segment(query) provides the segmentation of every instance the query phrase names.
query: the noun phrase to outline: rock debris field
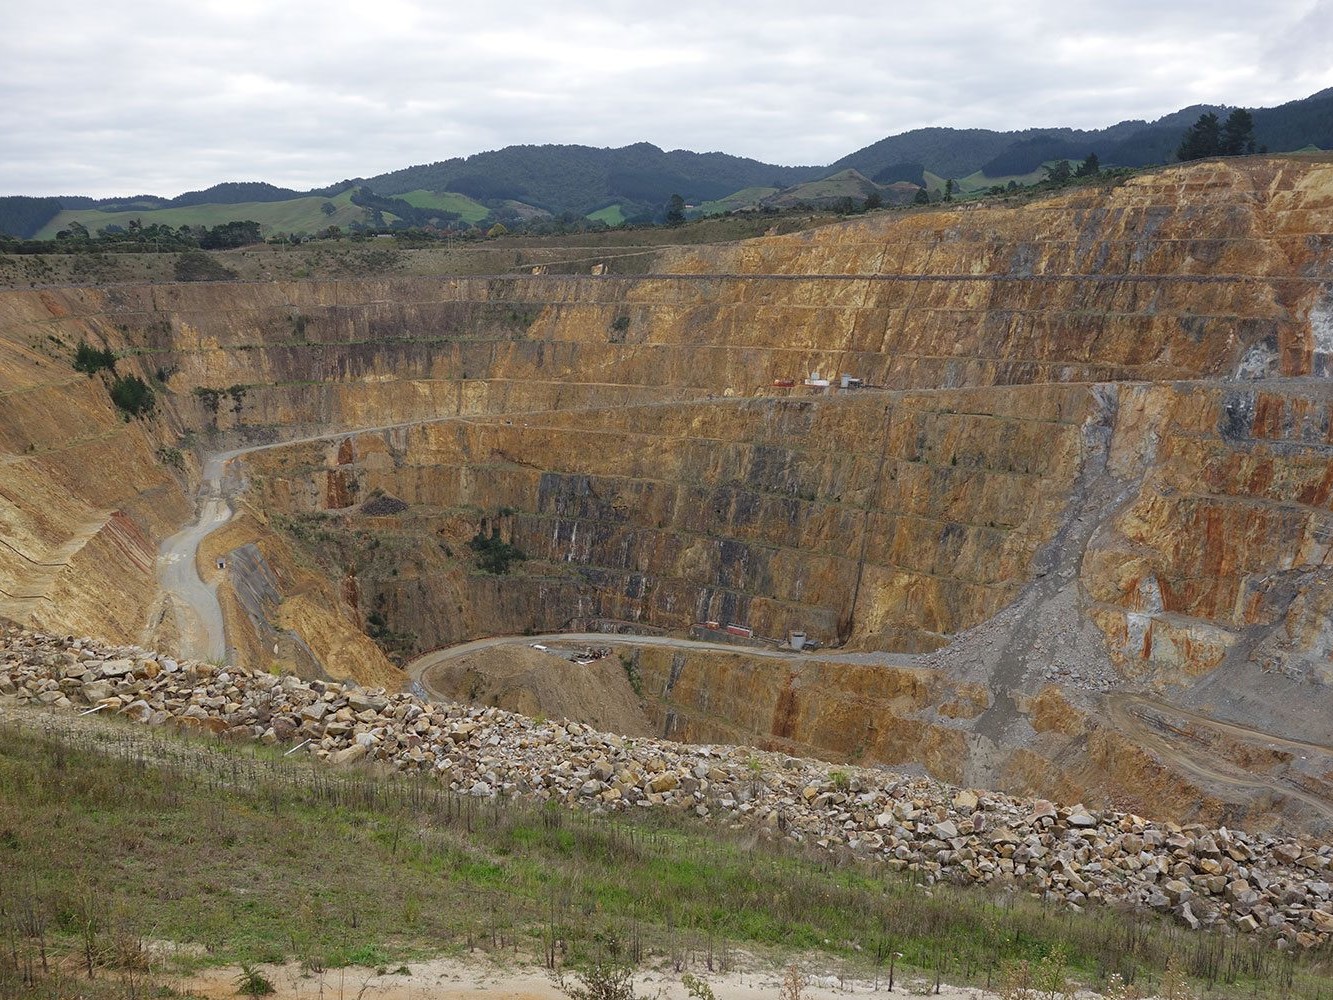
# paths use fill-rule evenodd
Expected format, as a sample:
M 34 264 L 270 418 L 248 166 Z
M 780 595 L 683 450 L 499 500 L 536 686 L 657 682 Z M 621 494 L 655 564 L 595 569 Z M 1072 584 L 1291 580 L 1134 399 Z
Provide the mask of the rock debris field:
M 657 808 L 688 811 L 710 822 L 758 826 L 793 841 L 855 852 L 926 881 L 1012 885 L 1072 908 L 1108 903 L 1167 913 L 1190 927 L 1218 926 L 1235 933 L 1270 934 L 1278 948 L 1310 948 L 1333 937 L 1333 844 L 1155 821 L 1129 814 L 958 788 L 882 770 L 846 767 L 741 747 L 697 746 L 601 733 L 583 724 L 535 720 L 496 709 L 426 702 L 414 696 L 176 659 L 135 647 L 114 647 L 89 639 L 58 637 L 9 627 L 0 646 L 0 701 L 119 715 L 138 723 L 210 732 L 222 736 L 296 746 L 333 766 L 373 760 L 406 772 L 428 773 L 457 793 L 479 797 L 524 796 L 602 812 Z

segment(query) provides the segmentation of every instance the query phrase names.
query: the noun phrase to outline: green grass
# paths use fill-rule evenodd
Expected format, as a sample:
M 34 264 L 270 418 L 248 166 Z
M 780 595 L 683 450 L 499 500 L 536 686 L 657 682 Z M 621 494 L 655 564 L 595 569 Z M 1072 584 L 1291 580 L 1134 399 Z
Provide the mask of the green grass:
M 466 195 L 453 192 L 430 192 L 423 189 L 393 196 L 400 199 L 417 208 L 431 208 L 459 214 L 464 221 L 473 224 L 490 215 L 490 209 Z
M 1046 178 L 1045 171 L 1041 168 L 1025 174 L 996 177 L 989 177 L 978 171 L 970 175 L 954 180 L 959 192 L 966 194 L 978 191 L 986 191 L 994 185 L 1006 186 L 1011 180 L 1022 186 L 1035 184 Z M 938 190 L 942 191 L 945 183 L 944 179 L 934 177 Z
M 604 222 L 610 226 L 619 226 L 625 221 L 626 216 L 621 205 L 617 203 L 588 214 L 587 219 Z
M 55 953 L 78 954 L 91 907 L 101 935 L 154 937 L 205 945 L 212 962 L 271 962 L 293 957 L 318 968 L 370 962 L 377 965 L 477 947 L 545 955 L 561 940 L 578 961 L 616 940 L 635 961 L 699 951 L 813 949 L 866 970 L 901 952 L 900 966 L 940 972 L 948 979 L 984 982 L 1007 963 L 1064 952 L 1077 976 L 1090 981 L 1115 968 L 1152 981 L 1175 953 L 1195 971 L 1232 979 L 1239 993 L 1292 981 L 1285 996 L 1308 996 L 1329 966 L 1329 951 L 1296 960 L 1252 939 L 1190 934 L 1163 922 L 1095 909 L 1081 915 L 1043 906 L 1023 893 L 1000 895 L 939 885 L 927 888 L 883 868 L 715 829 L 666 812 L 607 819 L 523 801 L 481 802 L 448 794 L 435 781 L 328 769 L 254 745 L 196 744 L 148 730 L 111 726 L 78 736 L 39 734 L 10 725 L 0 731 L 0 989 L 39 941 Z M 20 927 L 13 914 L 35 915 Z
M 801 184 L 787 190 L 780 195 L 775 203 L 783 205 L 817 201 L 834 198 L 850 197 L 859 203 L 865 199 L 869 191 L 877 190 L 877 186 L 849 169 L 825 178 Z
M 201 225 L 212 226 L 231 221 L 251 220 L 259 222 L 265 235 L 275 232 L 316 232 L 332 225 L 347 226 L 351 223 L 367 221 L 365 209 L 351 203 L 349 190 L 330 198 L 308 197 L 276 202 L 243 203 L 227 205 L 205 205 L 125 212 L 110 212 L 98 210 L 67 210 L 61 212 L 36 235 L 36 239 L 50 239 L 73 222 L 78 221 L 92 232 L 111 224 L 127 227 L 132 220 L 139 220 L 146 226 L 156 223 L 178 227 L 182 225 Z M 333 215 L 326 215 L 320 208 L 326 201 L 336 206 Z
M 778 192 L 779 188 L 769 187 L 748 187 L 733 193 L 723 198 L 704 202 L 699 205 L 699 212 L 703 215 L 716 215 L 746 207 L 757 206 L 762 199 Z

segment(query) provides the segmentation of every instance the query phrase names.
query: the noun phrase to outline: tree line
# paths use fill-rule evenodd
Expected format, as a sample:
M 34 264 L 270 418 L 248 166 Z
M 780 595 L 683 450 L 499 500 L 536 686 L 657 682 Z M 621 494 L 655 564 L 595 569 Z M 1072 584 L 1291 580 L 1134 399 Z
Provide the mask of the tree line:
M 54 240 L 19 239 L 0 235 L 0 252 L 26 254 L 104 252 L 170 252 L 186 250 L 230 249 L 262 242 L 260 223 L 250 220 L 229 221 L 212 227 L 183 225 L 179 227 L 156 223 L 145 226 L 137 220 L 132 220 L 125 226 L 112 224 L 91 232 L 81 223 L 76 220 L 57 233 Z
M 1230 113 L 1225 122 L 1221 122 L 1216 114 L 1211 112 L 1203 114 L 1184 134 L 1177 150 L 1177 160 L 1189 161 L 1216 156 L 1230 156 L 1268 152 L 1267 147 L 1256 147 L 1253 118 L 1249 111 L 1237 107 Z

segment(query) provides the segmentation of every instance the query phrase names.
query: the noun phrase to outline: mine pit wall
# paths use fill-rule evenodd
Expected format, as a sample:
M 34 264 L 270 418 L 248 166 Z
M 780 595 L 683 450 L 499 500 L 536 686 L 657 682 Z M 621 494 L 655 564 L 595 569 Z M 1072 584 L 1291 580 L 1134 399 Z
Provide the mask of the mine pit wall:
M 1090 405 L 1085 386 L 1045 386 L 1007 389 L 875 394 L 801 400 L 729 400 L 600 412 L 533 414 L 513 423 L 447 422 L 271 450 L 246 459 L 257 507 L 285 517 L 340 511 L 334 522 L 310 530 L 379 533 L 402 559 L 378 564 L 372 548 L 356 572 L 363 613 L 387 605 L 426 648 L 480 635 L 561 628 L 573 617 L 598 616 L 679 628 L 709 618 L 743 621 L 765 636 L 801 629 L 826 642 L 913 651 L 935 649 L 957 630 L 979 623 L 1010 601 L 1027 576 L 1033 553 L 1053 532 L 1081 460 L 1080 428 Z M 483 524 L 526 553 L 529 559 L 502 579 L 473 571 L 467 543 Z M 348 505 L 378 492 L 398 498 L 411 508 L 395 518 L 360 518 Z
M 195 429 L 390 422 L 439 414 L 564 405 L 593 385 L 751 394 L 778 379 L 848 371 L 872 383 L 896 388 L 1206 377 L 1231 374 L 1245 361 L 1256 373 L 1317 374 L 1329 351 L 1327 278 L 1333 246 L 1328 230 L 1333 167 L 1275 162 L 1201 165 L 1134 179 L 1115 189 L 1082 191 L 1027 206 L 879 215 L 806 233 L 666 254 L 662 267 L 683 273 L 631 278 L 540 276 L 199 284 L 10 292 L 0 306 L 2 322 L 134 349 L 147 369 L 169 370 L 177 404 Z M 506 398 L 477 402 L 464 394 L 469 382 L 508 383 Z M 222 395 L 214 412 L 195 389 Z
M 147 421 L 124 422 L 110 402 L 105 381 L 72 371 L 66 355 L 47 335 L 59 324 L 7 324 L 0 335 L 0 615 L 32 627 L 125 639 L 138 639 L 156 608 L 157 587 L 152 572 L 159 538 L 189 517 L 190 506 L 176 475 L 159 461 L 158 450 L 169 436 Z M 131 362 L 120 369 L 135 372 Z
M 680 651 L 650 646 L 622 648 L 619 653 L 641 680 L 647 711 L 659 735 L 684 742 L 738 744 L 861 764 L 920 765 L 943 780 L 961 783 L 968 750 L 965 729 L 926 719 L 936 709 L 972 717 L 987 705 L 987 691 L 974 685 L 959 685 L 939 672 L 914 667 L 868 666 L 823 662 L 811 657 L 761 658 L 717 651 Z
M 1101 717 L 1071 704 L 1057 687 L 1047 686 L 1017 700 L 1034 733 L 1028 743 L 984 750 L 972 735 L 973 724 L 991 703 L 994 692 L 938 669 L 880 663 L 868 665 L 820 660 L 818 654 L 776 658 L 718 651 L 620 645 L 609 635 L 605 641 L 628 671 L 639 679 L 645 711 L 658 735 L 690 743 L 747 745 L 860 766 L 921 767 L 935 778 L 961 785 L 977 753 L 996 753 L 994 786 L 1008 791 L 1174 818 L 1180 822 L 1207 821 L 1258 828 L 1319 826 L 1328 819 L 1272 797 L 1212 793 L 1188 772 L 1169 766 Z
M 1109 653 L 1126 680 L 1141 686 L 1183 685 L 1185 704 L 1208 705 L 1217 715 L 1260 727 L 1279 718 L 1283 734 L 1330 744 L 1328 722 L 1333 713 L 1333 495 L 1333 385 L 1321 380 L 1207 386 L 1169 385 L 1122 388 L 1120 420 L 1112 447 L 1112 465 L 1146 464 L 1142 487 L 1089 544 L 1080 575 L 1092 616 L 1107 637 Z
M 898 388 L 1322 373 L 1328 371 L 1333 167 L 1290 160 L 1204 163 L 1132 179 L 1112 190 L 1084 190 L 1023 207 L 884 214 L 800 235 L 664 253 L 661 270 L 678 272 L 640 278 L 540 277 L 221 283 L 52 289 L 0 293 L 0 334 L 6 348 L 1 429 L 19 428 L 6 442 L 8 496 L 22 498 L 3 517 L 17 548 L 0 552 L 21 621 L 65 582 L 58 610 L 41 620 L 54 628 L 62 615 L 88 630 L 126 639 L 134 617 L 150 615 L 151 571 L 143 567 L 169 523 L 186 520 L 187 505 L 174 474 L 154 466 L 153 456 L 179 433 L 223 431 L 222 440 L 270 440 L 304 431 L 462 415 L 761 392 L 776 378 L 849 371 L 871 383 Z M 743 541 L 744 567 L 730 570 L 715 605 L 784 625 L 794 607 L 833 620 L 853 641 L 888 642 L 902 648 L 930 648 L 948 627 L 993 604 L 990 571 L 941 586 L 939 572 L 903 560 L 891 548 L 940 545 L 887 505 L 868 514 L 893 538 L 876 533 L 869 545 L 856 611 L 847 620 L 845 551 L 794 567 L 786 543 Z M 502 616 L 517 621 L 534 601 L 557 601 L 585 615 L 590 594 L 626 616 L 660 608 L 670 616 L 691 617 L 699 578 L 683 571 L 688 585 L 660 596 L 604 550 L 623 526 L 590 548 L 586 583 L 556 530 L 573 476 L 589 475 L 566 461 L 548 471 L 542 458 L 512 447 L 533 466 L 483 474 L 479 499 L 508 492 L 541 499 L 541 486 L 523 478 L 538 469 L 553 473 L 544 493 L 557 507 L 531 506 L 500 530 L 537 540 L 550 536 L 544 596 L 512 596 L 491 581 L 475 586 L 480 600 L 503 603 Z M 100 385 L 71 374 L 72 346 L 81 339 L 129 354 L 117 368 L 168 379 L 158 418 L 121 426 Z M 796 568 L 814 582 L 816 594 L 757 599 L 755 582 Z M 396 585 L 405 606 L 466 590 L 468 579 L 447 579 L 439 595 L 419 579 Z M 980 544 L 978 531 L 991 525 L 959 515 L 968 548 L 946 557 L 964 561 L 996 541 Z M 834 532 L 836 516 L 867 516 L 854 504 L 800 515 Z M 1023 533 L 998 564 L 1010 571 L 1034 539 Z M 937 460 L 930 467 L 931 483 L 902 487 L 909 496 L 936 496 Z M 110 601 L 86 584 L 100 574 L 117 583 Z M 901 626 L 874 602 L 911 607 Z M 704 549 L 700 568 L 740 564 Z M 113 483 L 83 472 L 114 465 Z M 743 516 L 714 514 L 707 524 L 741 523 Z M 432 626 L 436 639 L 472 626 Z M 552 444 L 571 454 L 574 429 Z M 1164 615 L 1153 625 L 1160 637 L 1174 625 Z

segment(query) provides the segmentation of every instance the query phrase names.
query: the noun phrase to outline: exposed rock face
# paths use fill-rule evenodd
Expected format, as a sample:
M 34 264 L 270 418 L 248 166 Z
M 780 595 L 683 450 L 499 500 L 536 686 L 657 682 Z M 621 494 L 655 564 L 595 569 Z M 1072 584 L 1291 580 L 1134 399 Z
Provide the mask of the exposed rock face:
M 1193 802 L 1213 818 L 1268 815 L 1262 786 L 1275 775 L 1314 822 L 1330 795 L 1327 718 L 1333 717 L 1333 632 L 1329 631 L 1330 356 L 1333 351 L 1333 166 L 1309 161 L 1251 159 L 1176 168 L 1027 205 L 877 215 L 803 234 L 661 253 L 650 276 L 594 278 L 540 276 L 44 289 L 0 293 L 0 441 L 7 455 L 0 499 L 0 612 L 27 623 L 131 639 L 148 627 L 169 636 L 153 585 L 152 557 L 161 536 L 186 519 L 191 455 L 175 471 L 159 460 L 185 430 L 227 441 L 277 440 L 345 428 L 346 437 L 258 452 L 245 460 L 253 528 L 223 588 L 240 649 L 297 666 L 303 654 L 350 677 L 367 657 L 362 628 L 397 656 L 465 638 L 603 616 L 671 627 L 709 618 L 743 622 L 768 635 L 796 628 L 854 649 L 925 653 L 943 678 L 909 714 L 919 729 L 863 742 L 876 759 L 894 759 L 911 744 L 937 773 L 1105 802 L 1127 787 L 1139 803 Z M 120 370 L 168 377 L 154 421 L 120 422 L 101 382 L 71 372 L 71 349 L 81 338 L 128 351 Z M 738 712 L 706 724 L 846 754 L 844 731 L 867 732 L 870 714 L 834 725 L 785 709 L 761 725 Z M 830 397 L 772 385 L 814 371 L 851 373 L 884 390 Z M 481 532 L 517 546 L 529 558 L 504 577 L 477 572 L 469 543 Z M 676 704 L 678 726 L 704 728 L 706 682 L 699 679 L 697 701 Z M 856 672 L 829 670 L 827 683 L 856 691 Z M 382 658 L 361 679 L 391 677 Z M 1265 750 L 1273 732 L 1292 744 Z
M 621 738 L 577 723 L 537 722 L 495 709 L 424 703 L 411 696 L 175 660 L 136 648 L 121 648 L 6 629 L 0 649 L 0 697 L 63 708 L 98 706 L 137 722 L 278 742 L 298 741 L 313 756 L 335 766 L 375 760 L 398 769 L 432 776 L 456 793 L 478 796 L 521 795 L 582 808 L 609 811 L 650 807 L 686 810 L 715 822 L 747 822 L 768 833 L 828 849 L 847 848 L 896 869 L 920 872 L 922 879 L 1019 886 L 1075 908 L 1110 901 L 1171 914 L 1188 926 L 1223 925 L 1241 933 L 1267 932 L 1290 946 L 1316 947 L 1333 937 L 1333 846 L 1310 841 L 1160 822 L 1113 810 L 1100 811 L 960 789 L 880 770 L 834 769 L 824 763 L 729 746 L 686 747 L 664 741 Z
M 290 515 L 318 514 L 351 483 L 359 496 L 380 489 L 412 504 L 382 534 L 443 537 L 461 551 L 478 524 L 475 511 L 509 511 L 490 525 L 529 556 L 523 572 L 502 581 L 468 575 L 436 544 L 405 546 L 376 582 L 396 610 L 416 601 L 433 608 L 464 604 L 459 616 L 417 620 L 425 648 L 490 632 L 558 629 L 573 617 L 598 616 L 680 627 L 711 618 L 747 622 L 767 636 L 805 627 L 814 635 L 903 650 L 933 650 L 949 634 L 982 621 L 1014 598 L 1037 546 L 1050 538 L 1080 459 L 1079 429 L 1090 402 L 1085 388 L 1053 386 L 986 394 L 963 390 L 807 400 L 716 400 L 691 406 L 557 412 L 417 427 L 274 450 L 249 459 L 255 496 L 264 510 Z M 333 531 L 375 529 L 367 518 L 320 526 Z M 373 578 L 377 567 L 366 564 L 357 578 Z

